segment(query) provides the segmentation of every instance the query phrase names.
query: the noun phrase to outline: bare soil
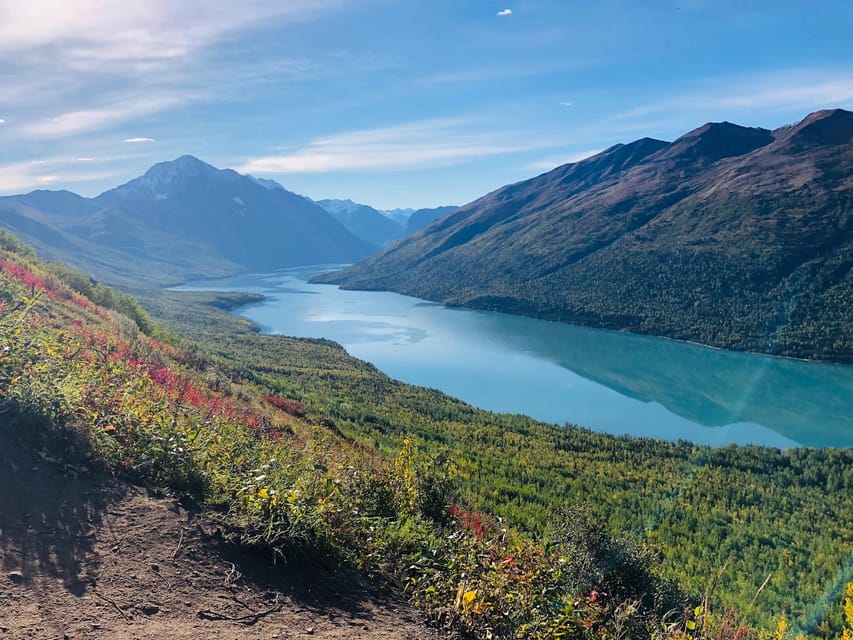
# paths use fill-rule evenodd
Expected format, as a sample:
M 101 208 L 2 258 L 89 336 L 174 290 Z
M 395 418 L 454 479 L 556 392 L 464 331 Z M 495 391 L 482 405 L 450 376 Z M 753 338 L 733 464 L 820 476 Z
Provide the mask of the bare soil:
M 67 465 L 44 452 L 36 455 L 4 440 L 0 429 L 0 640 L 38 639 L 83 640 L 159 638 L 205 640 L 395 638 L 425 640 L 440 637 L 425 626 L 422 615 L 390 588 L 375 585 L 355 571 L 333 571 L 305 563 L 275 564 L 225 543 L 214 525 L 202 515 L 187 511 L 173 500 L 151 497 L 142 489 L 99 479 L 81 464 Z

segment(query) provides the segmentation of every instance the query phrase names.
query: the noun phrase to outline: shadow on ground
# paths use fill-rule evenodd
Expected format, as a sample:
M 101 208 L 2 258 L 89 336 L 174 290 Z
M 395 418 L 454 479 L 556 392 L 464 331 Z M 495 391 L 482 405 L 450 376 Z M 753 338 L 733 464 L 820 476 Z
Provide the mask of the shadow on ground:
M 120 493 L 94 481 L 82 461 L 61 461 L 46 450 L 33 451 L 17 442 L 11 424 L 0 414 L 0 540 L 0 562 L 5 573 L 4 579 L 31 584 L 40 576 L 49 576 L 53 585 L 57 579 L 75 596 L 86 592 L 88 578 L 98 571 L 98 556 L 94 550 L 94 533 L 101 525 L 103 513 L 120 497 Z

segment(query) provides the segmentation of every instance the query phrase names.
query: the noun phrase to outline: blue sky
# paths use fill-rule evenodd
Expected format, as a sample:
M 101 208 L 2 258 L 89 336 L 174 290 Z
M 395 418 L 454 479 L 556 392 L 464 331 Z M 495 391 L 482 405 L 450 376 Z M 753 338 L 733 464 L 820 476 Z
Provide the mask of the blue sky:
M 284 0 L 210 1 L 0 0 L 0 194 L 18 193 L 37 188 L 68 189 L 91 196 L 143 173 L 151 164 L 189 153 L 218 166 L 276 179 L 290 189 L 314 198 L 350 198 L 382 208 L 462 204 L 507 183 L 517 181 L 615 144 L 646 136 L 670 140 L 705 122 L 726 120 L 773 129 L 823 107 L 853 107 L 853 1 L 787 2 L 518 0 Z

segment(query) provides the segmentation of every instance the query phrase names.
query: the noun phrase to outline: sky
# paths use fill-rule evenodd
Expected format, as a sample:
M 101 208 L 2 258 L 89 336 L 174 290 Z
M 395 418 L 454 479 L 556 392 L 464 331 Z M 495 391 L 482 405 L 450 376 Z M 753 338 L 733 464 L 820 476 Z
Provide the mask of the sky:
M 597 0 L 249 0 L 228 2 L 201 0 L 0 0 L 0 194 L 24 193 L 37 188 L 68 189 L 90 197 L 140 175 L 152 164 L 190 153 L 213 165 L 276 180 L 290 190 L 314 198 L 348 198 L 381 208 L 463 204 L 505 184 L 522 180 L 616 144 L 647 136 L 670 140 L 711 120 L 775 129 L 820 108 L 853 108 L 853 3 L 849 1 Z

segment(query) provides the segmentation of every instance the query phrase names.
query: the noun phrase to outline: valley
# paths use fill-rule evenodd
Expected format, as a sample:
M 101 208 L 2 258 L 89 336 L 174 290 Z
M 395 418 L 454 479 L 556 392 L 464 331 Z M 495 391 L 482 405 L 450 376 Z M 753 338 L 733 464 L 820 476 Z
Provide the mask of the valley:
M 757 444 L 784 448 L 794 446 L 853 447 L 853 430 L 848 419 L 853 413 L 853 370 L 849 367 L 816 364 L 712 349 L 652 337 L 585 328 L 503 314 L 447 308 L 391 293 L 351 291 L 305 282 L 318 268 L 302 267 L 256 276 L 242 276 L 188 284 L 176 290 L 239 291 L 263 295 L 265 300 L 240 309 L 239 314 L 255 322 L 264 332 L 305 338 L 324 337 L 340 343 L 352 355 L 371 363 L 397 380 L 438 389 L 479 407 L 496 412 L 524 414 L 554 424 L 571 423 L 617 435 L 691 441 L 700 445 Z
M 853 4 L 849 0 L 742 2 L 659 0 L 655 2 L 296 0 L 219 1 L 0 0 L 0 580 L 0 640 L 853 640 L 853 46 Z
M 627 624 L 635 637 L 686 640 L 701 620 L 705 640 L 722 639 L 735 622 L 745 637 L 763 638 L 783 626 L 807 637 L 834 639 L 845 624 L 843 590 L 850 580 L 852 388 L 850 364 L 823 364 L 768 355 L 848 363 L 850 351 L 849 111 L 813 113 L 796 125 L 772 131 L 722 123 L 705 125 L 671 143 L 647 139 L 616 147 L 459 207 L 382 211 L 346 200 L 311 201 L 277 184 L 182 156 L 94 198 L 44 190 L 0 198 L 0 224 L 36 246 L 35 252 L 4 230 L 0 236 L 0 337 L 3 341 L 0 433 L 8 444 L 67 469 L 87 459 L 99 475 L 148 489 L 199 509 L 240 553 L 259 554 L 262 563 L 299 557 L 329 569 L 362 572 L 408 598 L 440 633 L 477 638 L 571 634 L 577 638 L 617 638 Z M 24 579 L 22 542 L 6 535 L 4 563 Z M 352 265 L 315 275 L 317 263 Z M 256 611 L 265 596 L 254 585 L 249 590 Z M 373 614 L 388 621 L 381 602 Z M 710 349 L 687 341 L 740 350 Z

